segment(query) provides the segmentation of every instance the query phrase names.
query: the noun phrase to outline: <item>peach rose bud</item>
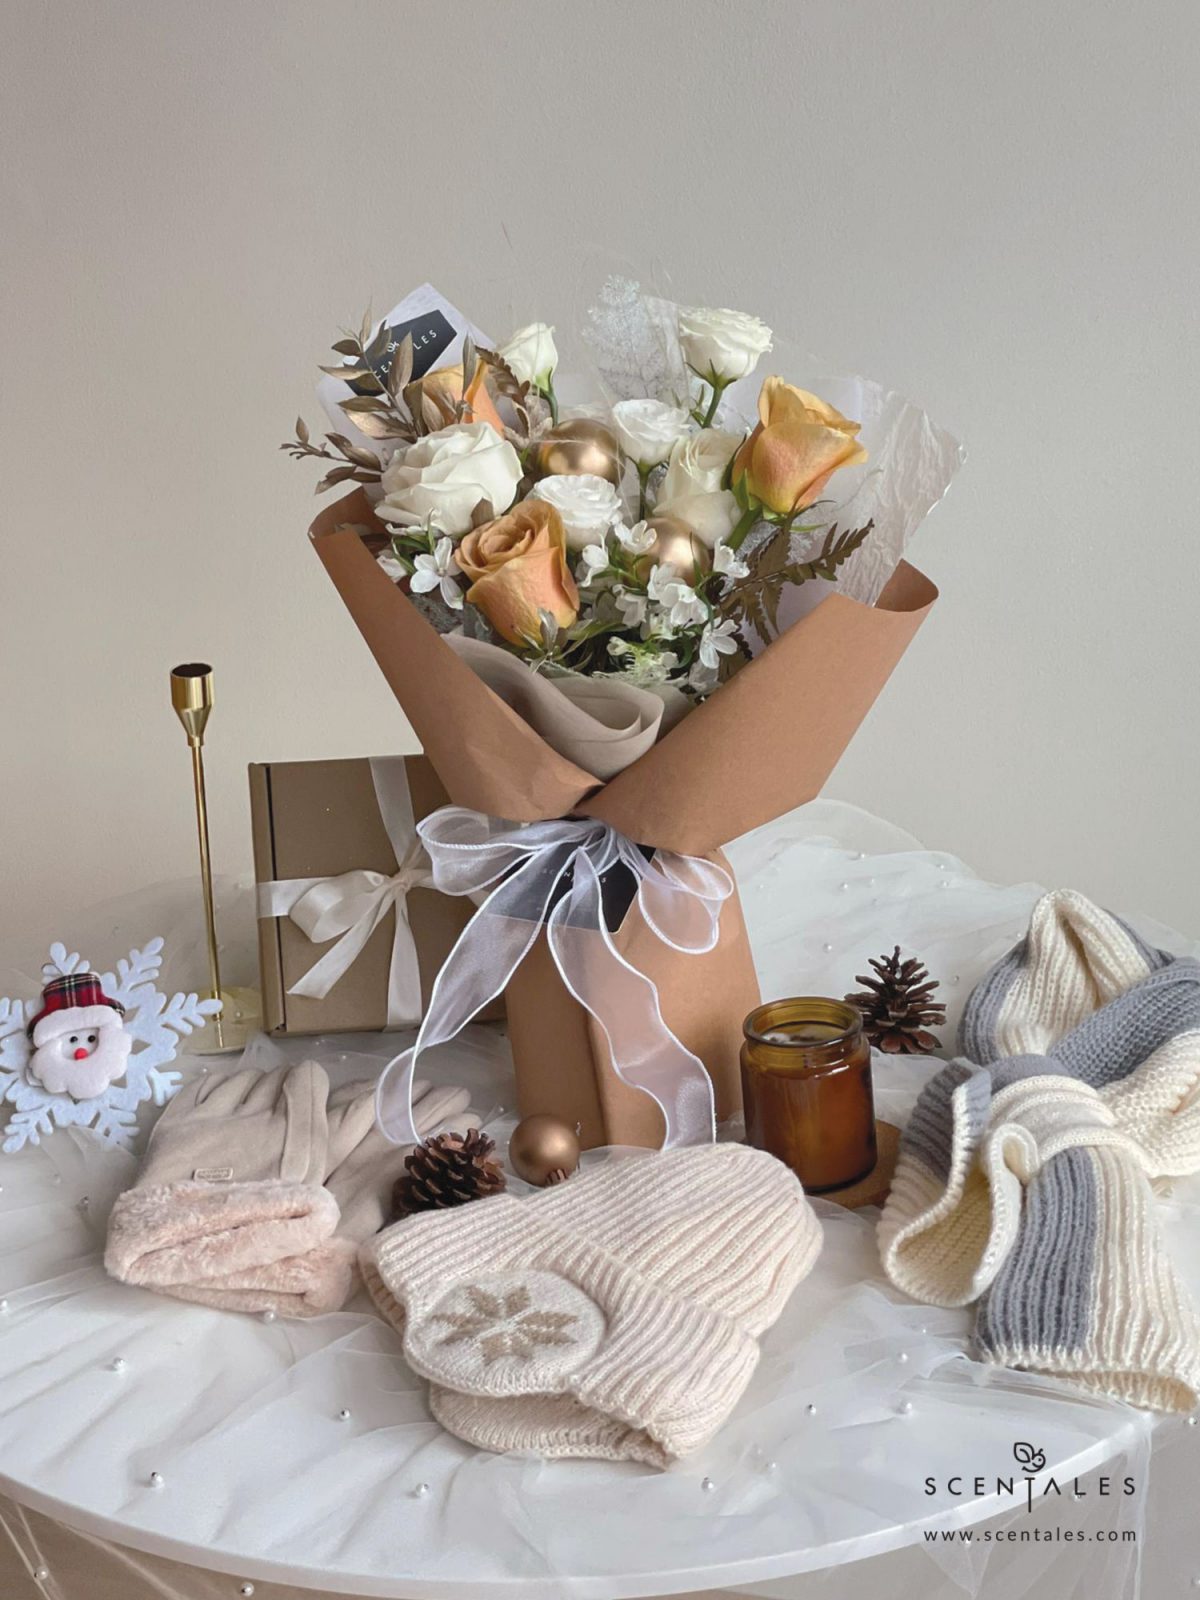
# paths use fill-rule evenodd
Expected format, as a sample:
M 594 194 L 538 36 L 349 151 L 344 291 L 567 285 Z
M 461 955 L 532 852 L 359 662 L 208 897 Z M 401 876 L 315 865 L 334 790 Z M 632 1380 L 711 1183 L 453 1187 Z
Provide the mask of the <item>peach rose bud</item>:
M 794 387 L 773 375 L 765 379 L 758 402 L 759 422 L 738 451 L 732 469 L 732 484 L 740 500 L 758 502 L 767 512 L 784 518 L 815 502 L 835 470 L 867 460 L 867 451 L 857 438 L 861 424 L 850 421 L 818 397 Z

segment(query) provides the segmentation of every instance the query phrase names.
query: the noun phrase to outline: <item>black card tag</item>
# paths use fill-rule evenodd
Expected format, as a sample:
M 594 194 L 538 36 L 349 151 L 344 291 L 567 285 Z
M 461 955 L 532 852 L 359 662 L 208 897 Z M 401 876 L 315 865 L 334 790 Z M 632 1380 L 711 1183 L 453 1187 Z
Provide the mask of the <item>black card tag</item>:
M 418 316 L 392 326 L 382 325 L 365 353 L 368 363 L 379 379 L 385 384 L 396 352 L 406 336 L 411 334 L 413 343 L 413 366 L 411 382 L 422 378 L 450 348 L 456 337 L 456 330 L 441 309 L 431 309 Z M 360 384 L 350 383 L 350 388 L 357 394 L 365 393 Z

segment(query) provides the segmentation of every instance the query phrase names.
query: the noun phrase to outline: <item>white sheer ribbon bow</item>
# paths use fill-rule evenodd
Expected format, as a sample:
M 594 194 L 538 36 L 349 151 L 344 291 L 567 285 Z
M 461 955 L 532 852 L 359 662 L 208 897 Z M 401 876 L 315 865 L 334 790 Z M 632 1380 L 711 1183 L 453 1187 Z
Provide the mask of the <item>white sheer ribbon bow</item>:
M 664 1147 L 709 1141 L 716 1135 L 712 1085 L 700 1059 L 683 1045 L 663 1020 L 656 984 L 620 953 L 605 920 L 601 879 L 610 868 L 625 867 L 636 883 L 636 908 L 654 936 L 676 952 L 704 953 L 718 944 L 720 910 L 733 891 L 732 877 L 721 867 L 703 859 L 658 850 L 649 861 L 638 846 L 609 825 L 597 821 L 564 819 L 517 825 L 451 805 L 422 820 L 417 829 L 430 857 L 435 887 L 454 896 L 488 893 L 440 970 L 415 1045 L 388 1064 L 378 1086 L 377 1107 L 381 1130 L 397 1145 L 419 1142 L 412 1118 L 412 1082 L 421 1052 L 453 1039 L 478 1011 L 503 991 L 545 926 L 550 953 L 567 989 L 595 1019 L 605 1036 L 614 1070 L 624 1082 L 651 1095 L 662 1110 L 666 1127 Z
M 355 962 L 371 935 L 392 909 L 396 916 L 388 983 L 387 1022 L 390 1028 L 416 1024 L 423 1014 L 418 959 L 406 902 L 410 889 L 432 885 L 428 859 L 417 835 L 403 758 L 374 758 L 370 764 L 380 815 L 399 866 L 392 876 L 361 868 L 334 877 L 277 880 L 257 885 L 257 907 L 259 918 L 288 916 L 314 944 L 337 940 L 289 990 L 288 994 L 323 999 Z

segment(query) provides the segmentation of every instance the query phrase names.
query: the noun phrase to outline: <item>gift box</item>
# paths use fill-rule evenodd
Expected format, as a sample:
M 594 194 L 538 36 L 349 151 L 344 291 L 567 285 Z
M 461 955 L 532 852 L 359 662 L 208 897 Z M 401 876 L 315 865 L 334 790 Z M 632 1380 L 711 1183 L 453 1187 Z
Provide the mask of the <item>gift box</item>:
M 446 792 L 427 758 L 411 757 L 250 764 L 249 773 L 255 869 L 258 882 L 259 945 L 265 1027 L 269 1033 L 298 1035 L 413 1027 L 418 1023 L 436 975 L 475 908 L 469 902 L 445 895 L 429 886 L 428 863 L 415 832 L 415 823 L 446 802 Z
M 517 823 L 569 816 L 598 819 L 644 847 L 714 861 L 721 845 L 816 796 L 937 597 L 937 590 L 919 571 L 902 561 L 874 607 L 832 592 L 638 759 L 605 784 L 555 751 L 454 652 L 376 562 L 364 538 L 378 531 L 369 503 L 359 491 L 328 507 L 310 528 L 315 548 L 454 804 Z M 522 1112 L 555 1111 L 583 1124 L 586 1143 L 654 1144 L 660 1113 L 652 1100 L 614 1079 L 600 1030 L 561 982 L 544 938 L 538 938 L 510 983 L 505 996 Z M 759 998 L 736 892 L 722 906 L 717 945 L 705 954 L 678 952 L 654 936 L 634 906 L 613 937 L 656 985 L 664 1019 L 701 1059 L 713 1083 L 718 1117 L 736 1109 L 740 1023 Z

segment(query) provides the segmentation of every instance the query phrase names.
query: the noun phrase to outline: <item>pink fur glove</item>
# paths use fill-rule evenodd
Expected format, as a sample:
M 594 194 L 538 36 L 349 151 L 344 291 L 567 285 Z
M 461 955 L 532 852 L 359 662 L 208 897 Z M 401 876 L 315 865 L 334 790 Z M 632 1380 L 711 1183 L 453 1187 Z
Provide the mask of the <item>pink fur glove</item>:
M 110 1218 L 105 1264 L 114 1277 L 183 1299 L 233 1310 L 309 1317 L 341 1308 L 356 1284 L 356 1248 L 384 1223 L 387 1195 L 408 1151 L 388 1144 L 374 1124 L 374 1085 L 360 1082 L 331 1093 L 325 1071 L 313 1061 L 263 1074 L 253 1070 L 194 1080 L 171 1101 L 154 1129 L 137 1185 L 119 1198 Z M 455 1127 L 472 1125 L 466 1090 L 417 1088 L 417 1123 L 424 1136 L 452 1118 Z

